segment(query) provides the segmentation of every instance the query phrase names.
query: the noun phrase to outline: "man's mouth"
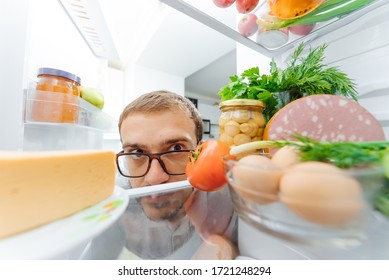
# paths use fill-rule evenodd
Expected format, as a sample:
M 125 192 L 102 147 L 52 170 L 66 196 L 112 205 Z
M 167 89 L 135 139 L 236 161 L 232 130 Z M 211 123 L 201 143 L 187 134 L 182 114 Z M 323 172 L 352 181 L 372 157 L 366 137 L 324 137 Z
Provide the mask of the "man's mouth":
M 164 194 L 160 195 L 154 195 L 146 196 L 139 199 L 144 203 L 151 205 L 156 208 L 162 208 L 168 206 L 170 203 L 170 201 L 172 194 Z

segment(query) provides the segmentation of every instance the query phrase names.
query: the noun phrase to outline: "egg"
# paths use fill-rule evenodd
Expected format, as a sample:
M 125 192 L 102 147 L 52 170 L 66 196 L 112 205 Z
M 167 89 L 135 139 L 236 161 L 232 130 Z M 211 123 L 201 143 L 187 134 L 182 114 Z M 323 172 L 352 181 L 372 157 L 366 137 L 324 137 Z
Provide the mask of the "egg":
M 280 149 L 272 156 L 271 160 L 274 165 L 280 168 L 285 168 L 297 163 L 300 162 L 300 158 L 298 152 L 299 151 L 297 147 L 291 146 L 285 146 Z
M 313 223 L 331 226 L 337 226 L 346 224 L 356 218 L 360 213 L 363 207 L 363 203 L 361 187 L 357 180 L 342 170 L 330 164 L 321 162 L 305 162 L 298 163 L 289 168 L 283 175 L 280 180 L 280 190 L 281 196 L 280 201 L 284 203 L 289 209 L 302 218 Z
M 232 176 L 234 180 L 231 184 L 231 186 L 234 190 L 243 200 L 262 204 L 266 204 L 278 200 L 279 182 L 281 175 L 281 171 L 272 164 L 270 159 L 261 155 L 248 155 L 239 160 L 237 164 L 232 169 Z

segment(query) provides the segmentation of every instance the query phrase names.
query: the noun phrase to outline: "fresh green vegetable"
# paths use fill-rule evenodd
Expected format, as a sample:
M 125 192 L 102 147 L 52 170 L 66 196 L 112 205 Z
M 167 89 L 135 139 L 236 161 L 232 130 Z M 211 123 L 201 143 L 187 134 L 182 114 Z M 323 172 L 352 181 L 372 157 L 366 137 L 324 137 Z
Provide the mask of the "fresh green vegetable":
M 277 75 L 279 82 L 280 89 L 296 96 L 291 96 L 292 100 L 308 95 L 312 95 L 320 93 L 329 94 L 334 94 L 339 93 L 346 97 L 350 97 L 356 101 L 357 101 L 357 94 L 355 88 L 355 84 L 348 78 L 346 74 L 342 72 L 336 67 L 327 67 L 323 63 L 325 50 L 328 46 L 325 44 L 310 51 L 306 57 L 300 58 L 301 55 L 304 49 L 304 45 L 300 44 L 293 54 L 291 61 L 286 69 L 282 70 L 274 68 L 271 69 L 271 75 Z
M 104 105 L 104 96 L 101 91 L 95 88 L 87 87 L 82 87 L 80 91 L 81 98 L 82 98 L 93 105 L 100 109 L 103 109 Z
M 374 194 L 374 198 L 373 202 L 375 209 L 379 211 L 384 215 L 389 218 L 389 141 L 367 142 L 319 142 L 300 135 L 294 135 L 296 141 L 285 140 L 265 141 L 260 141 L 252 142 L 233 147 L 230 149 L 230 155 L 235 155 L 243 153 L 251 152 L 268 148 L 280 148 L 286 146 L 292 146 L 297 147 L 301 161 L 314 161 L 329 162 L 341 168 L 346 169 L 353 167 L 374 166 L 383 167 L 386 178 L 377 177 L 359 178 L 367 180 L 366 185 L 371 185 L 376 186 L 377 181 L 380 189 L 378 194 Z M 381 186 L 384 181 L 384 187 Z
M 328 67 L 323 63 L 326 44 L 310 50 L 306 57 L 301 57 L 304 50 L 304 45 L 300 44 L 294 52 L 290 62 L 284 70 L 280 69 L 273 58 L 270 64 L 270 75 L 261 74 L 258 67 L 254 67 L 244 71 L 240 76 L 236 75 L 230 77 L 230 82 L 217 93 L 221 95 L 222 101 L 241 98 L 248 99 L 256 99 L 265 103 L 266 107 L 263 112 L 266 122 L 279 110 L 287 104 L 297 99 L 308 95 L 321 94 L 337 94 L 357 100 L 357 94 L 354 83 L 346 74 L 342 72 L 336 67 Z
M 313 161 L 330 162 L 336 166 L 342 168 L 348 168 L 367 165 L 382 165 L 384 159 L 389 152 L 389 142 L 384 141 L 372 142 L 319 142 L 304 136 L 298 135 L 293 136 L 297 141 L 284 140 L 266 141 L 261 141 L 253 142 L 234 147 L 229 151 L 233 155 L 254 150 L 274 147 L 293 146 L 297 147 L 300 153 L 299 154 L 302 161 Z
M 385 183 L 386 183 L 385 187 L 381 190 L 375 198 L 374 203 L 374 207 L 383 214 L 387 217 L 389 218 L 389 179 L 386 179 Z
M 383 166 L 385 171 L 385 175 L 389 180 L 389 152 L 385 154 L 383 158 Z
M 315 9 L 311 12 L 304 16 L 299 18 L 293 19 L 284 20 L 270 15 L 262 15 L 262 17 L 259 17 L 257 21 L 258 25 L 268 30 L 284 28 L 289 26 L 310 24 L 327 21 L 336 18 L 343 16 L 363 7 L 373 2 L 375 0 L 328 0 Z

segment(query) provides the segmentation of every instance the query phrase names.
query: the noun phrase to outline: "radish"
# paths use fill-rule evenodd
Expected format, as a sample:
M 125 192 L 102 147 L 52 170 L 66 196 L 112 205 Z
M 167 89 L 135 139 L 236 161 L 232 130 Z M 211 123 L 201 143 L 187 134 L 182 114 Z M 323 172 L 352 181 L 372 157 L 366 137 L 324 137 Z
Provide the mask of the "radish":
M 300 35 L 303 36 L 309 34 L 314 28 L 316 24 L 314 23 L 315 24 L 310 24 L 300 25 L 290 26 L 289 29 L 290 32 L 296 35 Z
M 259 0 L 236 0 L 236 7 L 239 13 L 245 14 L 251 12 L 258 4 Z
M 222 8 L 226 8 L 232 5 L 235 1 L 236 0 L 213 0 L 214 4 L 218 7 Z
M 240 20 L 238 24 L 238 29 L 239 33 L 246 37 L 249 37 L 253 35 L 257 32 L 258 28 L 257 21 L 257 16 L 254 14 L 246 14 L 248 15 L 244 15 Z

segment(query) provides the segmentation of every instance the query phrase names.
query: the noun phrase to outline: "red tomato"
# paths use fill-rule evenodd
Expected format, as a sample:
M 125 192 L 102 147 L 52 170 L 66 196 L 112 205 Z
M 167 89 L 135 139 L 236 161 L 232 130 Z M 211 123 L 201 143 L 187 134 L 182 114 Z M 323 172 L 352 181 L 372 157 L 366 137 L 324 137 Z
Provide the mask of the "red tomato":
M 230 149 L 228 145 L 218 140 L 208 140 L 197 147 L 197 149 L 192 154 L 186 167 L 186 175 L 191 185 L 200 190 L 209 192 L 214 191 L 222 187 L 227 181 L 225 175 L 224 167 L 222 159 L 224 155 L 232 158 L 229 154 Z

